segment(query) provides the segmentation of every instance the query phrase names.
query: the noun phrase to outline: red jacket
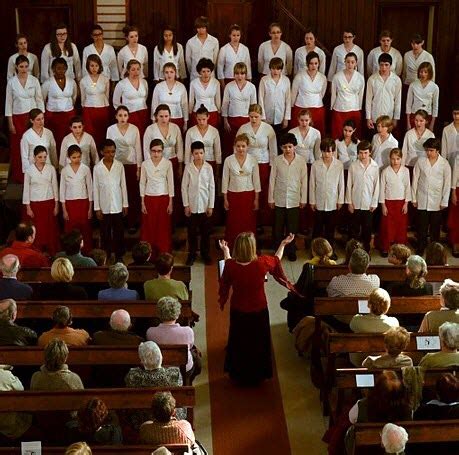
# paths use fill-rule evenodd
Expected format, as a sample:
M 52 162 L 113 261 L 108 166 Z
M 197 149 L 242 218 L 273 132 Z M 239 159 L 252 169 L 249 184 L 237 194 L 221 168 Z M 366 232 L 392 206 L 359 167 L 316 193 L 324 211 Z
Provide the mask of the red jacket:
M 11 246 L 4 249 L 0 252 L 0 258 L 8 254 L 12 254 L 16 255 L 19 259 L 21 267 L 50 267 L 50 261 L 47 256 L 35 249 L 31 243 L 27 242 L 18 241 L 14 241 Z

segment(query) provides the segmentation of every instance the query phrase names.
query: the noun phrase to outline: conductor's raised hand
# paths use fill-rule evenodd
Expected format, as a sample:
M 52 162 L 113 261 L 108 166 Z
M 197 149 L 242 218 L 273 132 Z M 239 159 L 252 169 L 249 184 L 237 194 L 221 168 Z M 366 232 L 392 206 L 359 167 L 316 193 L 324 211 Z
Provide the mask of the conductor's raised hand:
M 284 246 L 290 243 L 294 240 L 295 236 L 294 234 L 290 233 L 280 242 L 284 245 Z

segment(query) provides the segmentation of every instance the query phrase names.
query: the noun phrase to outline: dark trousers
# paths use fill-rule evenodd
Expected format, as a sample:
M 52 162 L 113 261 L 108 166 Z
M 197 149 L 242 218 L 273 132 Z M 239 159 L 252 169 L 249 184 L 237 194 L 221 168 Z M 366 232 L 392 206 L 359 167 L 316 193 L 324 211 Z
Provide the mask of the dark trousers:
M 206 213 L 192 213 L 188 220 L 188 239 L 189 253 L 195 255 L 198 249 L 198 232 L 200 235 L 200 253 L 203 258 L 209 256 L 210 246 L 210 241 L 209 239 L 212 225 L 211 224 L 211 217 L 208 217 Z
M 101 238 L 102 248 L 107 252 L 107 259 L 109 259 L 113 251 L 116 258 L 121 258 L 125 252 L 124 243 L 124 232 L 123 217 L 122 213 L 117 213 L 115 214 L 103 214 L 103 218 L 100 225 Z
M 274 242 L 277 248 L 280 243 L 285 236 L 290 233 L 297 234 L 299 230 L 299 225 L 300 211 L 299 207 L 289 208 L 275 206 L 273 234 Z M 287 253 L 296 251 L 296 244 L 294 240 L 285 247 Z
M 422 254 L 426 246 L 429 227 L 430 225 L 430 242 L 439 241 L 440 237 L 440 231 L 442 216 L 442 211 L 437 211 L 417 210 L 417 224 L 418 246 L 418 252 Z
M 370 246 L 372 230 L 372 221 L 373 213 L 368 210 L 359 210 L 355 209 L 352 217 L 350 234 L 352 238 L 359 240 L 363 243 L 365 249 L 368 253 L 370 250 Z
M 336 210 L 330 211 L 326 211 L 316 210 L 314 213 L 314 222 L 312 238 L 322 237 L 324 232 L 324 237 L 328 240 L 331 245 L 334 241 L 334 234 L 336 222 Z

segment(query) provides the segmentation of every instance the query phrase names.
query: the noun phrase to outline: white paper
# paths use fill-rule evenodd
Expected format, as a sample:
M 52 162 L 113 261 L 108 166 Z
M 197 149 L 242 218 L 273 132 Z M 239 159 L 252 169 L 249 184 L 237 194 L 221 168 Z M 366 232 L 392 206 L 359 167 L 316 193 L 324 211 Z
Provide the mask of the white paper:
M 21 455 L 41 455 L 42 453 L 41 445 L 41 441 L 33 441 L 31 442 L 21 442 Z
M 418 336 L 416 337 L 417 349 L 420 350 L 440 350 L 440 340 L 438 336 Z
M 370 310 L 368 306 L 368 300 L 358 300 L 358 312 L 361 314 L 366 314 L 370 313 Z
M 219 260 L 218 263 L 218 267 L 219 277 L 221 277 L 223 273 L 225 265 L 225 260 Z
M 356 374 L 356 386 L 359 387 L 374 387 L 374 375 L 372 374 Z

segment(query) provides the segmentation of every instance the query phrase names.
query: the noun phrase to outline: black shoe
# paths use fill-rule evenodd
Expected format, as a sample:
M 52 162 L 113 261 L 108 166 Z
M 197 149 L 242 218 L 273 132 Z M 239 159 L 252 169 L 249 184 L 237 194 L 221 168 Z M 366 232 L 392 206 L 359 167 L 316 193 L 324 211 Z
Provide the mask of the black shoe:
M 291 252 L 287 254 L 288 260 L 292 262 L 295 262 L 297 260 L 297 256 L 295 252 Z
M 188 254 L 188 256 L 185 264 L 187 265 L 185 266 L 192 266 L 196 258 L 196 255 L 194 254 Z
M 208 266 L 213 264 L 212 258 L 208 255 L 204 255 L 203 257 L 202 255 L 202 259 L 205 265 Z
M 380 254 L 382 258 L 387 258 L 388 256 L 388 252 L 384 251 L 380 251 L 382 252 Z

